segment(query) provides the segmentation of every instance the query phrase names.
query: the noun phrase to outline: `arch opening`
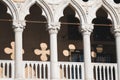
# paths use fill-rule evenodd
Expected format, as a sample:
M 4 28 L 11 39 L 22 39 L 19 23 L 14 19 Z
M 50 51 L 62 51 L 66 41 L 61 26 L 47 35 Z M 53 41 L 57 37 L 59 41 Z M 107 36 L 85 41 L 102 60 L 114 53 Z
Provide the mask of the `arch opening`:
M 58 20 L 62 23 L 63 23 L 61 26 L 61 28 L 58 34 L 58 43 L 59 49 L 58 48 L 59 55 L 58 53 L 59 57 L 59 61 L 68 61 L 79 62 L 81 61 L 82 63 L 83 59 L 83 49 L 82 36 L 80 32 L 79 31 L 80 22 L 78 18 L 76 18 L 76 12 L 74 8 L 69 5 L 64 9 L 63 14 L 65 15 L 63 16 Z M 60 57 L 65 57 L 63 58 Z M 65 23 L 67 24 L 64 24 Z M 75 24 L 72 24 L 73 23 Z
M 92 50 L 90 51 L 95 52 L 92 54 L 97 56 L 92 56 L 92 62 L 96 62 L 111 63 L 115 63 L 116 61 L 116 56 L 115 52 L 116 54 L 115 44 L 115 40 L 114 36 L 111 31 L 113 21 L 111 19 L 109 15 L 103 7 L 101 7 L 101 9 L 100 7 L 96 13 L 96 17 L 97 18 L 93 19 L 92 23 L 94 24 L 94 29 L 92 34 L 91 37 Z
M 50 58 L 48 54 L 45 55 L 44 53 L 39 53 L 41 49 L 41 51 L 45 50 L 43 49 L 44 46 L 40 46 L 43 44 L 47 47 L 44 49 L 47 50 L 49 49 L 49 34 L 47 30 L 46 32 L 46 27 L 47 23 L 43 23 L 47 21 L 46 19 L 42 14 L 42 8 L 40 8 L 37 4 L 33 4 L 35 5 L 31 6 L 30 10 L 30 14 L 26 16 L 25 20 L 26 19 L 28 21 L 26 25 L 26 28 L 23 33 L 23 42 L 24 46 L 23 46 L 25 50 L 25 53 L 23 57 L 24 57 L 24 60 L 30 60 L 45 61 L 50 59 L 48 58 Z M 36 54 L 36 51 L 34 50 L 37 50 L 35 49 L 39 50 Z M 46 58 L 47 56 L 47 60 Z
M 0 55 L 1 53 L 0 59 L 5 60 L 11 60 L 11 54 L 13 53 L 7 52 L 10 54 L 8 54 L 3 50 L 7 47 L 11 47 L 10 44 L 13 40 L 14 42 L 14 33 L 12 27 L 12 22 L 8 20 L 12 20 L 12 18 L 7 12 L 7 7 L 1 0 L 0 2 Z

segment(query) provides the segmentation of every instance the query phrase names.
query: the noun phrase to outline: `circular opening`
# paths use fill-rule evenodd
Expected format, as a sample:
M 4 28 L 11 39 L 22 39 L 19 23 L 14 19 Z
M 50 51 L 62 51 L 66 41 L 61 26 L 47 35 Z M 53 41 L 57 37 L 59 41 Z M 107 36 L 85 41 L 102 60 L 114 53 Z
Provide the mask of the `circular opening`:
M 89 0 L 84 0 L 82 1 L 87 2 Z

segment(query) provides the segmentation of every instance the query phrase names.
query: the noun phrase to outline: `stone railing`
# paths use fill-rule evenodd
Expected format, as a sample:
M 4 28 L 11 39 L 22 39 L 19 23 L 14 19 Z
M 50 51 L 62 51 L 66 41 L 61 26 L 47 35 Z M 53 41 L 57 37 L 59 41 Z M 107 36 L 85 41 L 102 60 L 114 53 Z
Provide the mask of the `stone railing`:
M 33 61 L 23 61 L 23 66 L 22 64 L 20 68 L 21 68 L 23 67 L 24 71 L 23 69 L 24 76 L 24 80 L 50 80 L 50 62 Z M 84 63 L 82 62 L 58 62 L 58 66 L 60 70 L 60 80 L 84 80 Z M 93 73 L 93 76 L 94 80 L 118 80 L 117 71 L 117 64 L 115 63 L 92 63 L 91 66 L 92 66 L 93 72 L 91 72 L 91 74 Z M 0 80 L 14 80 L 14 61 L 10 60 L 0 60 Z
M 14 78 L 14 61 L 10 60 L 0 60 L 0 80 L 3 80 L 1 79 L 6 80 L 13 80 Z
M 117 71 L 117 64 L 115 63 L 92 63 L 93 71 L 93 76 L 95 80 L 118 80 Z

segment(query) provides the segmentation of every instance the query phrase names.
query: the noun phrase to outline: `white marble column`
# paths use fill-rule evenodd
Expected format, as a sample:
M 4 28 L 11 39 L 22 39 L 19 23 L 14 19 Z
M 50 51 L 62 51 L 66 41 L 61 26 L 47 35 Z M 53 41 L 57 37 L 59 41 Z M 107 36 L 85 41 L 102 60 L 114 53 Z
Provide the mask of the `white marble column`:
M 48 28 L 50 36 L 50 76 L 51 80 L 59 80 L 60 75 L 59 72 L 60 74 L 58 63 L 58 53 L 57 49 L 58 51 L 57 46 L 57 35 L 58 31 L 60 28 L 60 23 L 59 22 L 57 23 L 50 23 L 48 26 Z
M 22 59 L 23 61 L 22 52 L 22 35 L 24 27 L 25 26 L 24 23 L 14 22 L 13 26 L 15 34 L 15 57 L 14 55 L 15 59 L 15 64 L 14 68 L 15 66 L 15 71 L 14 76 L 15 74 L 15 80 L 23 80 L 23 64 L 21 63 L 23 63 Z
M 80 30 L 82 30 L 83 38 L 83 44 L 84 48 L 83 46 L 84 50 L 84 79 L 87 80 L 93 80 L 93 72 L 91 62 L 91 46 L 90 39 L 90 35 L 93 29 L 93 25 L 82 25 L 85 27 Z
M 118 71 L 117 69 L 118 73 L 118 80 L 120 80 L 120 29 L 116 29 L 118 30 L 115 30 L 115 34 L 116 46 L 117 59 L 117 67 Z M 116 75 L 117 75 L 117 74 L 116 73 Z

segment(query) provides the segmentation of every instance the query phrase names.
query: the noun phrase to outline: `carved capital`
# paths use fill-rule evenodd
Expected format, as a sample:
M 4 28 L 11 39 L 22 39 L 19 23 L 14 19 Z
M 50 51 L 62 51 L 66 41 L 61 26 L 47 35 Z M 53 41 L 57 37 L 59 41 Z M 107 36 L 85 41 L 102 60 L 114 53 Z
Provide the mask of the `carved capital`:
M 112 32 L 116 35 L 114 36 L 120 36 L 120 25 L 119 25 L 114 28 L 112 28 Z
M 84 33 L 91 34 L 89 33 L 93 32 L 93 27 L 94 29 L 93 24 L 83 24 L 81 28 L 81 32 Z
M 48 25 L 48 29 L 50 34 L 57 34 L 58 32 L 59 29 L 60 31 L 60 22 L 55 22 L 53 23 L 49 23 Z
M 23 32 L 24 27 L 25 29 L 26 24 L 24 20 L 22 21 L 17 20 L 13 21 L 13 29 L 16 31 L 21 31 L 22 30 Z

